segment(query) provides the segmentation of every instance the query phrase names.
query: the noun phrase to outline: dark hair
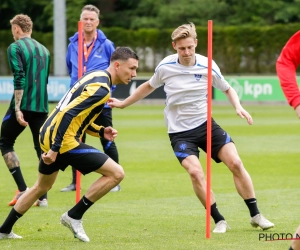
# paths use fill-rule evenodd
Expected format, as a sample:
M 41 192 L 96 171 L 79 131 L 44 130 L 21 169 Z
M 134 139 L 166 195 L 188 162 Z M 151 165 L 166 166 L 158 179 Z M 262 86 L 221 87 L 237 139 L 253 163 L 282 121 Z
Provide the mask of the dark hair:
M 133 58 L 134 59 L 139 60 L 138 56 L 137 55 L 131 48 L 127 47 L 117 47 L 117 48 L 113 53 L 110 60 L 112 62 L 118 60 L 123 60 L 125 61 L 129 59 L 129 58 Z

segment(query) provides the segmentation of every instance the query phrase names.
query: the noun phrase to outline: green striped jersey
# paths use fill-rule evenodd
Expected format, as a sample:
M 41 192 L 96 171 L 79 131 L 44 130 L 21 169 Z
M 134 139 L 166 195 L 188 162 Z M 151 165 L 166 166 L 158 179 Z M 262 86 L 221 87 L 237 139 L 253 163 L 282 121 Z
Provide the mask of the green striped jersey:
M 47 87 L 50 65 L 50 53 L 44 46 L 32 38 L 26 37 L 16 41 L 9 46 L 7 50 L 9 65 L 14 76 L 14 90 L 24 90 L 20 108 L 23 110 L 38 112 L 48 113 L 48 100 Z M 13 95 L 10 106 L 10 108 L 15 109 L 15 96 Z

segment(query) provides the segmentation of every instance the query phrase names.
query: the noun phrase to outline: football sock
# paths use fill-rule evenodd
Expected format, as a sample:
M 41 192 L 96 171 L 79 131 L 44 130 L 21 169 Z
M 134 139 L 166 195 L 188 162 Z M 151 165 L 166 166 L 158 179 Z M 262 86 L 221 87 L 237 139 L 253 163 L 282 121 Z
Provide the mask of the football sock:
M 211 205 L 211 215 L 214 220 L 215 223 L 217 223 L 222 220 L 226 220 L 225 219 L 220 213 L 218 210 L 216 203 L 215 203 Z
M 68 216 L 74 219 L 79 220 L 83 217 L 83 215 L 94 203 L 89 200 L 84 196 L 83 196 L 81 200 L 70 210 L 68 212 Z
M 244 200 L 246 204 L 247 205 L 250 212 L 251 217 L 253 217 L 258 214 L 260 213 L 257 207 L 257 202 L 256 198 L 252 198 Z
M 13 177 L 18 187 L 18 190 L 21 192 L 26 190 L 27 186 L 25 183 L 21 170 L 21 168 L 19 167 L 14 167 L 16 168 L 9 169 L 9 170 Z
M 47 193 L 43 195 L 38 199 L 41 201 L 44 199 L 47 199 Z
M 22 217 L 22 214 L 20 214 L 13 208 L 12 208 L 8 216 L 0 228 L 0 233 L 4 233 L 9 234 L 12 230 L 13 225 L 15 224 L 18 219 Z

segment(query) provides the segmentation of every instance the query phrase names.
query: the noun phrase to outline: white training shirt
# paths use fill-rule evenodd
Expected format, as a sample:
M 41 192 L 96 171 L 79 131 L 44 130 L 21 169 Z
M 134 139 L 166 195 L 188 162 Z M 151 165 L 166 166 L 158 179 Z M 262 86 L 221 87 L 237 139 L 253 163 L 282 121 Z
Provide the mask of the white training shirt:
M 168 128 L 168 133 L 175 133 L 190 130 L 199 126 L 207 120 L 207 105 L 208 65 L 208 58 L 198 54 L 196 54 L 196 62 L 194 66 L 185 66 L 178 63 L 178 54 L 174 54 L 164 58 L 157 66 L 154 74 L 149 81 L 150 84 L 154 89 L 164 85 L 164 90 L 166 94 L 166 106 L 164 112 L 165 121 Z M 217 64 L 213 60 L 212 65 L 212 86 L 222 91 L 227 91 L 230 87 L 227 81 L 223 77 Z

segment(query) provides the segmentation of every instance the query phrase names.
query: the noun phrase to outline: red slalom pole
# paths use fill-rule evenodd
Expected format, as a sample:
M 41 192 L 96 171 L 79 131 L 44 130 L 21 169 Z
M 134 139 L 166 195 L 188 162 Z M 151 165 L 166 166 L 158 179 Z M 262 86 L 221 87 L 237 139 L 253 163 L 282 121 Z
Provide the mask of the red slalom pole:
M 212 20 L 208 20 L 208 73 L 208 84 L 207 88 L 208 92 L 207 99 L 207 164 L 206 172 L 207 177 L 206 198 L 206 238 L 209 239 L 210 237 L 210 227 L 211 207 L 211 198 L 210 194 L 211 186 L 211 137 L 212 135 L 211 130 L 212 124 L 211 120 L 212 106 L 212 36 L 213 22 Z
M 83 73 L 83 69 L 82 64 L 83 66 L 83 23 L 80 21 L 78 21 L 78 79 L 80 79 L 82 77 Z M 81 174 L 77 169 L 76 171 L 76 203 L 78 203 L 81 197 Z

